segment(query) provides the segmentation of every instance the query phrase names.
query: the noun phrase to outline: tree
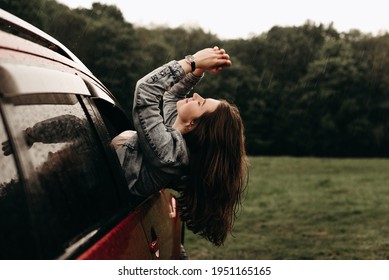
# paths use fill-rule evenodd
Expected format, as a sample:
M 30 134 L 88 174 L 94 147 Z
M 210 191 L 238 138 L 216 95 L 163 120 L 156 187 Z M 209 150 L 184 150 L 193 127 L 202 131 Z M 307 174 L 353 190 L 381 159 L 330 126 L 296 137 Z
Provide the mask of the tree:
M 0 8 L 1 8 L 15 15 L 37 27 L 40 28 L 42 27 L 42 18 L 44 15 L 41 8 L 45 1 L 49 0 L 21 0 L 17 1 L 13 0 L 0 0 Z
M 18 1 L 0 0 L 1 7 L 25 19 L 59 40 L 77 55 L 86 65 L 112 92 L 129 112 L 132 107 L 133 91 L 137 80 L 151 70 L 172 59 L 178 59 L 205 47 L 219 46 L 226 49 L 231 56 L 233 63 L 232 67 L 219 75 L 208 75 L 206 81 L 199 84 L 196 88 L 203 96 L 227 99 L 237 105 L 244 121 L 249 154 L 286 155 L 353 156 L 389 156 L 389 54 L 389 34 L 374 36 L 354 30 L 344 33 L 337 32 L 331 23 L 326 26 L 308 21 L 301 26 L 280 27 L 276 26 L 258 36 L 247 39 L 221 40 L 214 34 L 204 32 L 201 28 L 157 26 L 153 28 L 135 27 L 130 23 L 126 22 L 121 12 L 116 6 L 94 3 L 90 9 L 71 9 L 53 0 L 22 0 Z

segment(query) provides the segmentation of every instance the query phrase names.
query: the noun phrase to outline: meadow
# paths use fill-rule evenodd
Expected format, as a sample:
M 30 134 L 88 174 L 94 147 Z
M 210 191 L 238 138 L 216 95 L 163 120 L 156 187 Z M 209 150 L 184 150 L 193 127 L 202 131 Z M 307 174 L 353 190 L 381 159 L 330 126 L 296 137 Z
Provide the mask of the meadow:
M 185 249 L 190 259 L 255 259 L 278 260 L 352 260 L 356 259 L 367 260 L 376 260 L 389 259 L 389 159 L 345 159 L 323 158 L 265 157 L 250 157 L 250 178 L 246 197 L 239 215 L 234 225 L 233 233 L 227 239 L 223 246 L 217 247 L 187 230 L 185 232 Z

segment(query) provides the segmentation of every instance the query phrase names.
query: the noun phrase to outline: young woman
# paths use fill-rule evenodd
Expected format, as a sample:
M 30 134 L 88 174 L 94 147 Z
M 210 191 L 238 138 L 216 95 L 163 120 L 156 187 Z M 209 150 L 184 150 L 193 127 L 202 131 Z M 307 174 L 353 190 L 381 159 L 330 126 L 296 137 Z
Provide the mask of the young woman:
M 244 128 L 238 109 L 226 101 L 202 97 L 196 92 L 189 98 L 185 97 L 203 76 L 205 72 L 216 73 L 231 65 L 230 57 L 224 50 L 216 47 L 201 50 L 194 54 L 178 61 L 172 61 L 156 69 L 138 81 L 134 95 L 133 115 L 136 132 L 126 132 L 113 140 L 128 183 L 132 197 L 146 198 L 164 188 L 173 188 L 179 191 L 178 208 L 182 220 L 186 222 L 188 228 L 218 246 L 222 244 L 231 230 L 247 183 L 247 165 L 244 141 Z M 161 100 L 163 111 L 161 115 Z

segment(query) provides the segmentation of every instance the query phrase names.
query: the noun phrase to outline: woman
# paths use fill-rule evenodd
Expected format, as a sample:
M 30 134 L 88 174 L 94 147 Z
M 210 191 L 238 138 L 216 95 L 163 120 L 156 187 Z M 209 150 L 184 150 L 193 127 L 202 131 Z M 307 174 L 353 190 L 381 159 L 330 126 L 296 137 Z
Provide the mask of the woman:
M 232 227 L 247 181 L 247 165 L 244 142 L 243 125 L 238 109 L 225 101 L 209 98 L 205 99 L 195 92 L 191 98 L 185 98 L 190 90 L 203 77 L 205 72 L 218 73 L 231 65 L 230 57 L 224 50 L 215 47 L 201 50 L 192 56 L 176 61 L 172 61 L 156 69 L 138 81 L 134 95 L 133 115 L 136 132 L 126 132 L 113 141 L 114 145 L 118 145 L 117 153 L 124 170 L 130 191 L 133 197 L 145 198 L 166 187 L 173 188 L 179 191 L 178 208 L 182 220 L 186 222 L 189 229 L 207 239 L 217 246 L 222 245 Z M 115 144 L 119 138 L 128 139 L 121 145 Z M 163 116 L 160 111 L 160 103 L 163 99 Z

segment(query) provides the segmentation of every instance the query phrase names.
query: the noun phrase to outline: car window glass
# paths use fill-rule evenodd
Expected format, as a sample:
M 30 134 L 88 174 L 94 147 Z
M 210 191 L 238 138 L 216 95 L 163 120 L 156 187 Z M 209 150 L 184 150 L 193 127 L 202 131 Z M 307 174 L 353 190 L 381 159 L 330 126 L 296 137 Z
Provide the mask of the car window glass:
M 10 108 L 7 116 L 12 116 L 11 121 L 13 134 L 22 138 L 27 148 L 27 152 L 19 155 L 22 161 L 29 161 L 32 165 L 31 171 L 30 183 L 42 189 L 43 194 L 40 200 L 45 200 L 47 211 L 36 205 L 30 205 L 30 210 L 33 216 L 39 216 L 39 219 L 33 219 L 39 223 L 40 234 L 45 237 L 41 242 L 45 251 L 45 257 L 50 258 L 56 257 L 70 244 L 77 240 L 78 236 L 89 232 L 103 221 L 109 219 L 120 206 L 110 170 L 105 157 L 104 151 L 90 122 L 76 96 L 59 94 L 48 97 L 39 95 L 11 100 L 14 106 Z M 42 201 L 31 200 L 36 204 Z
M 0 140 L 2 147 L 0 154 L 0 259 L 9 259 L 28 258 L 33 255 L 35 242 L 32 238 L 32 232 L 30 227 L 26 201 L 24 195 L 17 171 L 15 160 L 11 150 L 11 146 L 0 115 Z
M 11 147 L 3 125 L 0 117 L 0 141 L 2 145 L 2 151 L 0 154 L 0 197 L 3 197 L 3 195 L 6 191 L 6 186 L 12 182 L 16 182 L 19 180 L 16 169 L 14 158 L 11 152 Z

